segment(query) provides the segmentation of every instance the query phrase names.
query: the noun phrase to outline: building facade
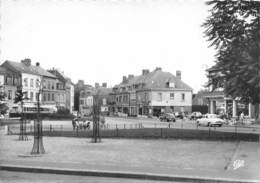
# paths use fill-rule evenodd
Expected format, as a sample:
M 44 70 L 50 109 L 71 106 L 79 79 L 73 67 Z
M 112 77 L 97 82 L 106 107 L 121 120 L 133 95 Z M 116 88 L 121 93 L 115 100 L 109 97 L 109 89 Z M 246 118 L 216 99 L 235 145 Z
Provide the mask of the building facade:
M 252 104 L 246 104 L 242 103 L 238 97 L 233 98 L 229 96 L 224 93 L 224 88 L 220 87 L 215 87 L 211 85 L 210 85 L 208 89 L 208 92 L 204 92 L 204 96 L 203 96 L 208 102 L 209 110 L 208 112 L 212 114 L 226 114 L 230 117 L 234 118 L 238 116 L 242 112 L 250 117 L 252 117 Z M 209 78 L 209 80 L 213 78 L 211 76 L 219 73 L 219 70 L 213 66 L 213 67 L 207 70 Z
M 113 112 L 117 112 L 124 113 L 130 116 L 145 115 L 157 116 L 163 112 L 185 112 L 190 113 L 192 104 L 192 88 L 190 87 L 181 80 L 181 72 L 178 70 L 176 76 L 168 72 L 163 72 L 161 68 L 157 68 L 151 72 L 148 70 L 142 70 L 142 75 L 136 76 L 130 75 L 123 77 L 123 81 L 118 85 L 113 88 L 112 99 L 114 100 L 111 107 Z
M 93 108 L 94 100 L 98 100 L 97 101 L 100 106 L 100 111 L 102 115 L 108 115 L 109 113 L 109 105 L 111 101 L 111 97 L 110 92 L 111 94 L 112 90 L 111 88 L 107 88 L 107 84 L 105 83 L 102 84 L 102 86 L 100 86 L 96 82 L 95 87 L 90 87 L 86 88 L 80 92 L 80 98 L 79 111 L 80 115 L 85 116 L 91 115 L 93 111 Z
M 37 107 L 37 95 L 40 93 L 39 99 L 41 104 L 41 108 L 46 112 L 55 112 L 56 110 L 55 102 L 54 98 L 56 91 L 55 87 L 56 83 L 56 77 L 42 68 L 41 68 L 39 63 L 36 63 L 36 65 L 32 65 L 30 59 L 25 59 L 20 62 L 6 61 L 0 66 L 8 70 L 8 73 L 14 73 L 13 76 L 14 76 L 11 80 L 9 75 L 6 76 L 6 82 L 5 87 L 9 87 L 11 81 L 13 89 L 13 96 L 11 101 L 10 99 L 10 112 L 18 112 L 22 109 L 19 109 L 19 105 L 14 103 L 15 92 L 16 92 L 18 86 L 22 86 L 22 90 L 25 94 L 27 99 L 24 102 L 24 112 L 35 112 Z

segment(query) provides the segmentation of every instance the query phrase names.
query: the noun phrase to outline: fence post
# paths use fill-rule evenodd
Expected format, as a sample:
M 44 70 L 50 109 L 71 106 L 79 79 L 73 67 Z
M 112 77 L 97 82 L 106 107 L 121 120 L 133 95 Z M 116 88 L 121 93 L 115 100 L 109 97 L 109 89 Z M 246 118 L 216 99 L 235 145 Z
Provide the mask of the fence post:
M 52 125 L 50 123 L 50 133 L 52 130 Z
M 210 137 L 210 132 L 211 130 L 209 126 L 209 128 L 209 135 Z
M 171 128 L 171 124 L 169 122 L 168 127 Z

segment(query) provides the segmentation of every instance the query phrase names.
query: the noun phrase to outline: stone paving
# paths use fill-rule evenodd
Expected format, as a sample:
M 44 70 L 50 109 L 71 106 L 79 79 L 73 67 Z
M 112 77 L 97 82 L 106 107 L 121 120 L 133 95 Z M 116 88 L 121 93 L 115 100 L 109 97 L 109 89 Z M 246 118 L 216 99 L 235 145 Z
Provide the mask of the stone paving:
M 174 174 L 205 176 L 222 177 L 233 178 L 260 179 L 259 171 L 260 167 L 260 144 L 255 142 L 232 142 L 210 141 L 188 140 L 147 140 L 125 139 L 102 139 L 102 142 L 97 144 L 91 143 L 91 139 L 79 138 L 51 137 L 44 137 L 43 140 L 46 153 L 39 157 L 31 157 L 30 154 L 33 144 L 33 138 L 29 136 L 29 141 L 18 141 L 18 136 L 14 135 L 8 136 L 1 134 L 0 139 L 0 164 L 10 164 L 52 167 L 61 167 L 86 169 L 123 171 Z

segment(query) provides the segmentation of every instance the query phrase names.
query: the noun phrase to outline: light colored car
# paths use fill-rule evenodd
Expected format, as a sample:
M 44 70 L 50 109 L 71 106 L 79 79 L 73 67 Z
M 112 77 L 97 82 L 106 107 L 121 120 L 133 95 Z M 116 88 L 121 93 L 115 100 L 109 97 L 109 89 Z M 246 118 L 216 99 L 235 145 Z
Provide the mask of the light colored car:
M 196 121 L 198 126 L 217 126 L 221 127 L 225 122 L 225 121 L 219 118 L 218 117 L 216 114 L 207 114 L 205 115 L 201 118 Z

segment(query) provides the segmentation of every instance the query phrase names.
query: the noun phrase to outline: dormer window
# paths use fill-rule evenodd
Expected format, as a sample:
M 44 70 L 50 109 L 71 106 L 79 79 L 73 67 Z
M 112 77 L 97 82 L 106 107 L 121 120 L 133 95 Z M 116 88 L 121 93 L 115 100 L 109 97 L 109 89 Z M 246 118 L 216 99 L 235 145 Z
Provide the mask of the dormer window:
M 175 83 L 173 82 L 169 82 L 169 88 L 175 88 Z

